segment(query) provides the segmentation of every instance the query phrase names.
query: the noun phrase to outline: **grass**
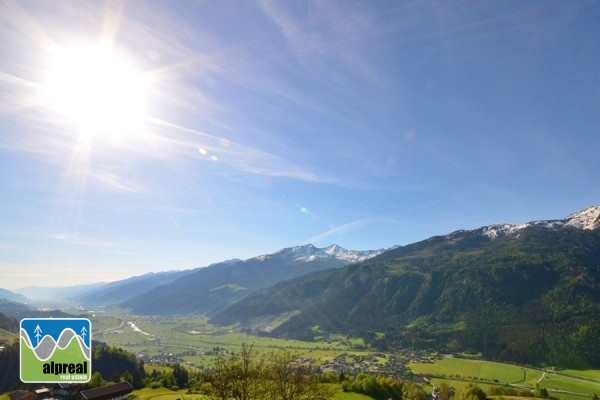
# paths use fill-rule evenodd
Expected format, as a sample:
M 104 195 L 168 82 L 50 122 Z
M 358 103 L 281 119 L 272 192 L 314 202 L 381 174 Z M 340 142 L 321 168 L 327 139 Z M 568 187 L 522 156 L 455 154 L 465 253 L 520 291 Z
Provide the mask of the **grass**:
M 600 382 L 600 370 L 574 370 L 566 369 L 557 371 L 557 374 L 565 375 L 568 376 Z
M 204 400 L 208 397 L 198 394 L 187 394 L 187 390 L 182 389 L 182 390 L 175 391 L 165 388 L 160 387 L 156 389 L 146 388 L 138 390 L 133 390 L 132 395 L 138 400 L 178 400 L 176 399 L 185 400 Z
M 319 360 L 324 357 L 332 358 L 341 352 L 352 350 L 351 346 L 341 344 L 337 341 L 331 342 L 307 342 L 263 337 L 234 332 L 228 329 L 216 329 L 207 323 L 207 317 L 156 317 L 134 316 L 123 314 L 116 319 L 104 321 L 102 316 L 96 318 L 102 327 L 109 327 L 104 330 L 97 329 L 96 321 L 92 321 L 96 338 L 109 344 L 121 347 L 136 354 L 144 354 L 151 357 L 166 353 L 179 354 L 190 351 L 198 354 L 181 356 L 187 362 L 192 363 L 196 366 L 211 366 L 214 358 L 203 354 L 217 348 L 224 349 L 230 352 L 238 352 L 244 343 L 253 345 L 258 355 L 266 355 L 272 351 L 285 350 L 298 355 Z M 136 326 L 148 335 L 134 331 L 128 322 L 133 322 Z
M 338 386 L 338 390 L 337 390 L 332 398 L 332 400 L 372 400 L 372 398 L 368 396 L 362 394 L 347 392 L 343 392 L 343 391 L 339 385 Z
M 3 343 L 10 344 L 18 340 L 19 336 L 19 334 L 0 329 L 0 344 Z
M 590 396 L 595 393 L 600 395 L 600 382 L 589 381 L 557 374 L 551 373 L 546 375 L 540 386 L 547 388 L 552 395 L 552 390 L 557 390 L 566 392 L 577 393 Z M 559 396 L 565 395 L 564 393 L 560 393 Z
M 411 363 L 410 368 L 416 373 L 425 374 L 429 374 L 440 377 L 457 378 L 465 378 L 503 383 L 518 383 L 526 385 L 534 384 L 542 377 L 542 372 L 534 369 L 523 368 L 518 366 L 487 361 L 470 359 L 456 358 L 445 358 L 431 363 Z
M 133 391 L 132 394 L 138 400 L 203 400 L 209 399 L 207 397 L 199 394 L 187 394 L 185 390 L 173 391 L 163 387 L 155 389 L 146 388 Z M 361 394 L 343 392 L 340 386 L 336 384 L 336 391 L 332 400 L 373 400 L 369 397 Z M 0 400 L 9 400 L 7 395 L 0 396 Z
M 455 358 L 445 358 L 431 363 L 411 363 L 410 367 L 415 373 L 429 374 L 435 377 L 430 380 L 437 386 L 446 383 L 460 392 L 470 383 L 475 383 L 485 391 L 487 391 L 494 386 L 510 384 L 526 387 L 533 390 L 538 382 L 541 388 L 546 388 L 551 396 L 566 400 L 582 400 L 588 398 L 595 393 L 600 395 L 600 381 L 595 381 L 600 375 L 600 371 L 590 370 L 579 371 L 575 370 L 568 370 L 557 373 L 550 372 L 545 374 L 540 370 L 512 365 L 479 360 Z
M 163 365 L 149 364 L 144 364 L 144 369 L 146 373 L 146 374 L 150 374 L 154 370 L 155 370 L 159 373 L 168 372 L 172 372 L 174 368 L 167 366 Z

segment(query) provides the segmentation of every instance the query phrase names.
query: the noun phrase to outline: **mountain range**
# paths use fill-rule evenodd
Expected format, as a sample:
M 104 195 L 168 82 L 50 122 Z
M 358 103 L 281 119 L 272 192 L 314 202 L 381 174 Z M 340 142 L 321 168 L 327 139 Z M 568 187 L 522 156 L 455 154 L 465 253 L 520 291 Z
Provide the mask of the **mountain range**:
M 312 272 L 332 268 L 338 268 L 354 262 L 358 262 L 382 253 L 384 249 L 378 250 L 360 251 L 348 250 L 336 245 L 320 248 L 309 244 L 283 249 L 275 253 L 262 255 L 245 260 L 234 259 L 194 269 L 150 273 L 113 282 L 63 287 L 40 287 L 36 286 L 21 288 L 17 294 L 4 289 L 0 294 L 0 311 L 15 316 L 25 315 L 32 308 L 24 303 L 33 301 L 44 304 L 50 303 L 59 305 L 66 302 L 89 307 L 116 305 L 126 308 L 137 314 L 146 315 L 199 314 L 210 314 L 222 309 L 256 290 Z
M 0 299 L 2 299 L 14 302 L 26 303 L 28 300 L 24 295 L 10 291 L 9 290 L 0 288 Z
M 468 351 L 481 353 L 488 358 L 525 363 L 550 362 L 563 365 L 600 368 L 600 205 L 558 220 L 532 222 L 520 225 L 495 225 L 468 231 L 458 231 L 387 251 L 376 257 L 338 269 L 314 273 L 255 292 L 212 318 L 209 322 L 226 325 L 238 325 L 245 329 L 273 336 L 312 340 L 336 331 L 365 338 L 370 345 L 384 349 L 400 346 L 428 347 L 449 352 Z
M 427 347 L 449 352 L 469 351 L 481 353 L 487 358 L 526 363 L 548 362 L 560 365 L 600 368 L 600 206 L 595 206 L 557 220 L 535 221 L 519 225 L 499 224 L 437 236 L 415 243 L 384 250 L 356 252 L 335 245 L 320 249 L 310 245 L 298 246 L 244 260 L 231 260 L 192 270 L 148 274 L 109 284 L 96 284 L 71 296 L 82 304 L 99 305 L 116 304 L 136 314 L 160 315 L 189 314 L 209 314 L 211 323 L 231 326 L 265 335 L 312 340 L 337 332 L 362 337 L 374 348 L 388 349 L 400 346 Z
M 309 244 L 283 249 L 273 254 L 263 255 L 245 260 L 231 260 L 196 269 L 184 276 L 133 297 L 119 304 L 122 307 L 129 309 L 134 313 L 143 315 L 206 314 L 211 315 L 226 308 L 254 291 L 313 272 L 342 267 L 353 262 L 359 262 L 382 253 L 385 250 L 365 251 L 346 250 L 336 245 L 321 249 Z

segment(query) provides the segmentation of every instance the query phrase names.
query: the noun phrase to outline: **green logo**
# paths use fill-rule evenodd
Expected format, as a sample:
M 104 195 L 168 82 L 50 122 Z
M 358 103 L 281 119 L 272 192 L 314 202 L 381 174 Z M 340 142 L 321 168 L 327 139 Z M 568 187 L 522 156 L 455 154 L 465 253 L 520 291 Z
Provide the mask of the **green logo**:
M 85 383 L 91 379 L 91 324 L 89 320 L 82 318 L 27 318 L 20 321 L 20 380 L 25 383 Z

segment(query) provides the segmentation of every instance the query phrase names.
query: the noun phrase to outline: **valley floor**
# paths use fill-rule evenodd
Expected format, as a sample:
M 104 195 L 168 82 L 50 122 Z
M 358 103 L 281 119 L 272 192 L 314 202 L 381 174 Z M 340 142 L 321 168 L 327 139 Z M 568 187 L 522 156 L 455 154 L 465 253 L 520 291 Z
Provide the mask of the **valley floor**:
M 548 390 L 549 395 L 567 400 L 581 400 L 600 393 L 600 371 L 591 370 L 587 371 L 566 370 L 560 371 L 538 369 L 474 359 L 458 358 L 409 350 L 385 354 L 368 351 L 361 340 L 340 335 L 330 335 L 317 342 L 304 342 L 296 340 L 285 340 L 244 334 L 227 328 L 216 328 L 208 324 L 205 317 L 161 317 L 133 316 L 124 314 L 113 316 L 98 314 L 93 317 L 94 338 L 112 345 L 121 347 L 136 354 L 148 363 L 180 362 L 191 368 L 210 368 L 219 352 L 238 352 L 243 343 L 252 344 L 260 355 L 280 350 L 285 350 L 321 367 L 323 371 L 353 373 L 360 372 L 390 374 L 415 381 L 431 392 L 434 386 L 439 386 L 444 382 L 460 391 L 473 382 L 487 391 L 494 387 L 512 387 L 533 392 L 537 385 Z

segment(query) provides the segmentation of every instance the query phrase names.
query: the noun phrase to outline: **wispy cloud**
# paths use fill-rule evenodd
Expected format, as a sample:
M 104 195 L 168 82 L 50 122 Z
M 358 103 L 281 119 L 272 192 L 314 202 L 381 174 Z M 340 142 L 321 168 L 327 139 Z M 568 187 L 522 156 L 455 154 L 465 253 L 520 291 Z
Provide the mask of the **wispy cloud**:
M 198 157 L 202 157 L 209 161 L 218 162 L 243 172 L 270 177 L 280 177 L 309 182 L 328 183 L 336 183 L 333 179 L 320 176 L 306 169 L 283 157 L 264 150 L 239 143 L 195 129 L 163 120 L 153 119 L 152 121 L 156 126 L 181 132 L 191 135 L 176 140 L 172 139 L 167 139 L 172 145 L 181 147 L 187 155 L 193 154 Z
M 113 172 L 104 171 L 96 172 L 91 171 L 87 173 L 93 178 L 102 184 L 103 186 L 113 190 L 122 192 L 139 194 L 140 193 L 149 193 L 149 191 L 144 188 L 139 184 L 133 181 L 127 180 L 118 174 Z
M 304 15 L 300 15 L 296 10 L 291 10 L 289 5 L 295 3 L 283 3 L 272 1 L 262 1 L 261 5 L 263 12 L 279 29 L 281 33 L 288 43 L 290 50 L 307 70 L 315 71 L 315 76 L 321 76 L 325 79 L 344 79 L 340 72 L 348 73 L 354 78 L 359 78 L 378 86 L 384 86 L 390 83 L 389 79 L 369 61 L 371 57 L 364 57 L 372 49 L 373 41 L 383 33 L 373 17 L 360 7 L 341 7 L 327 3 L 318 2 L 307 5 Z M 334 70 L 331 65 L 338 65 Z
M 343 224 L 330 229 L 320 234 L 305 240 L 303 244 L 312 244 L 320 242 L 330 237 L 335 236 L 342 235 L 349 232 L 359 230 L 372 223 L 378 220 L 375 218 L 365 218 L 367 219 L 362 219 Z

